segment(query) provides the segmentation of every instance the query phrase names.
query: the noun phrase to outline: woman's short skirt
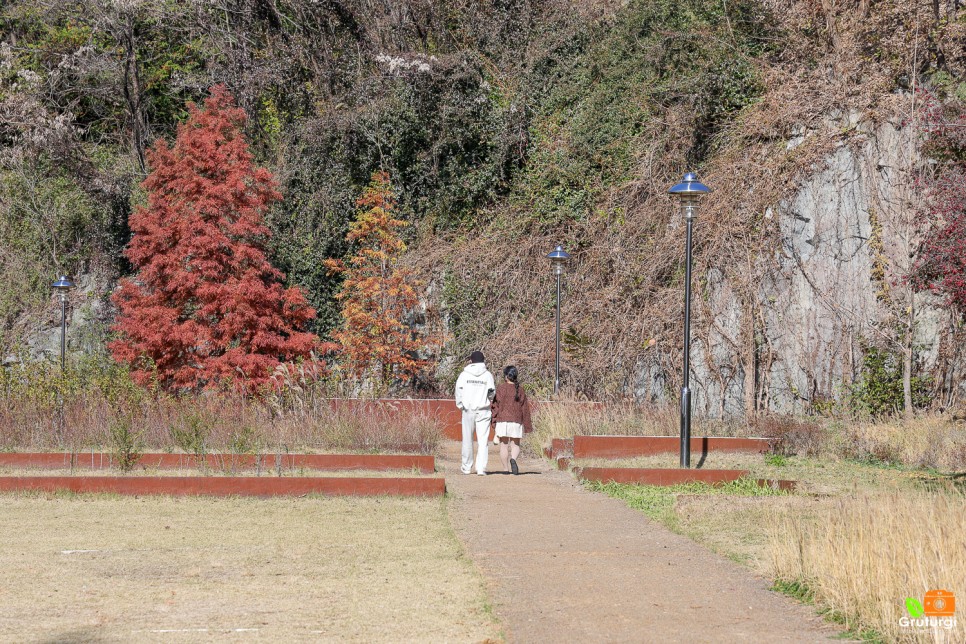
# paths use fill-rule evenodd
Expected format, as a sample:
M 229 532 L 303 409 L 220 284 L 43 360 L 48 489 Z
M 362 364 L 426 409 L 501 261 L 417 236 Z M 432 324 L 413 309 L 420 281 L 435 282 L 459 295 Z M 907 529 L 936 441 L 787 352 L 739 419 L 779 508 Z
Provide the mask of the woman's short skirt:
M 522 439 L 524 430 L 523 424 L 512 422 L 497 422 L 495 428 L 495 435 L 498 437 L 505 437 Z

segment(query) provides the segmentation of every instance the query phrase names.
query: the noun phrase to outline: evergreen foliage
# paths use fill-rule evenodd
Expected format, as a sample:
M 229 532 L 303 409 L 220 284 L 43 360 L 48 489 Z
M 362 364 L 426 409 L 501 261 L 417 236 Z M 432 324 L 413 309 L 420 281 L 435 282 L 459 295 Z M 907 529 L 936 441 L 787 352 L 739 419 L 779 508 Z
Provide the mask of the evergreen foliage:
M 876 347 L 866 347 L 860 376 L 851 389 L 852 399 L 859 409 L 873 416 L 883 416 L 893 414 L 904 407 L 902 365 L 901 356 Z M 913 376 L 911 381 L 913 404 L 914 408 L 921 409 L 927 406 L 931 401 L 930 393 L 932 382 L 930 378 Z

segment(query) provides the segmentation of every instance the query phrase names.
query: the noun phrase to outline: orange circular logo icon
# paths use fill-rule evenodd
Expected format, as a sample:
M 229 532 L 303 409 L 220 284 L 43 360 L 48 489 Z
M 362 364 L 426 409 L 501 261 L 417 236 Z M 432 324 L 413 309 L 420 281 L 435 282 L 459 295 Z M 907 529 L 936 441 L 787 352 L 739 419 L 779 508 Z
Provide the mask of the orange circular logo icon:
M 944 590 L 930 590 L 925 594 L 923 603 L 924 613 L 926 617 L 940 617 L 953 616 L 955 612 L 955 597 L 952 592 Z

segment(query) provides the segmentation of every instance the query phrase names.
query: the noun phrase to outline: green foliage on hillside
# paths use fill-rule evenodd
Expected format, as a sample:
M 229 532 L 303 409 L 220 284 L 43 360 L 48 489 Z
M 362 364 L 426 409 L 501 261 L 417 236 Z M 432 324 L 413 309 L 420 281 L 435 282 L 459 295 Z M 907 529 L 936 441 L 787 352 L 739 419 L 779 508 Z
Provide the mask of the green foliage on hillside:
M 422 56 L 385 61 L 346 96 L 353 104 L 303 120 L 281 134 L 284 158 L 278 158 L 284 198 L 271 217 L 278 266 L 287 273 L 290 281 L 306 286 L 319 313 L 318 330 L 325 332 L 338 322 L 332 296 L 338 283 L 321 268 L 323 259 L 343 256 L 349 249 L 343 243 L 356 199 L 374 170 L 387 169 L 398 188 L 401 215 L 430 229 L 472 224 L 473 215 L 499 197 L 520 161 L 524 114 L 505 102 L 488 80 L 480 61 L 465 54 L 447 60 Z
M 542 224 L 552 225 L 582 219 L 591 212 L 604 189 L 631 181 L 640 138 L 669 107 L 683 103 L 694 114 L 693 138 L 686 156 L 696 167 L 705 158 L 715 137 L 735 114 L 754 101 L 763 89 L 755 71 L 753 56 L 763 51 L 776 28 L 773 20 L 760 4 L 752 0 L 728 3 L 728 14 L 722 4 L 688 0 L 659 0 L 631 2 L 613 20 L 589 30 L 586 36 L 564 51 L 550 51 L 531 74 L 530 83 L 544 89 L 534 97 L 531 148 L 527 166 L 513 194 L 514 203 Z
M 105 215 L 69 174 L 52 166 L 48 161 L 36 164 L 21 164 L 0 170 L 0 202 L 4 207 L 0 222 L 0 292 L 0 347 L 13 341 L 10 334 L 19 315 L 26 310 L 35 310 L 42 305 L 56 270 L 80 269 L 89 267 L 99 247 L 108 246 L 106 239 L 98 239 L 97 234 L 110 228 Z

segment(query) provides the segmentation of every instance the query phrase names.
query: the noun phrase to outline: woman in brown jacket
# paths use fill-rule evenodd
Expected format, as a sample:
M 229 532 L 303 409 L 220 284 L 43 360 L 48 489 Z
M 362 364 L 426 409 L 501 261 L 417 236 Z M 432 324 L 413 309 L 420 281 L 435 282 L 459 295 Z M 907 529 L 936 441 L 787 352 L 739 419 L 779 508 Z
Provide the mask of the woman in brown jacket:
M 517 461 L 520 451 L 520 442 L 524 434 L 533 431 L 529 404 L 525 390 L 519 386 L 518 371 L 515 366 L 507 366 L 503 372 L 505 381 L 498 386 L 491 404 L 492 421 L 495 425 L 495 440 L 500 442 L 500 457 L 504 467 L 515 475 L 519 473 Z

